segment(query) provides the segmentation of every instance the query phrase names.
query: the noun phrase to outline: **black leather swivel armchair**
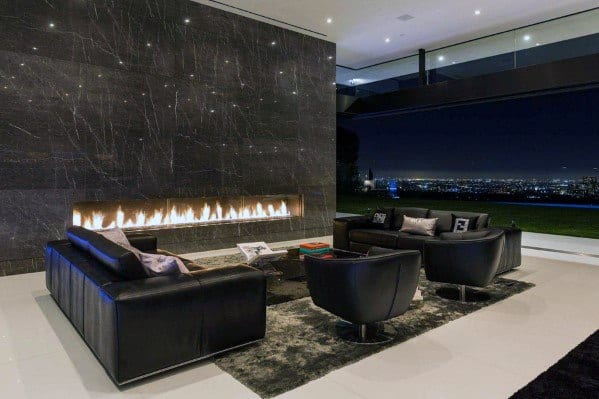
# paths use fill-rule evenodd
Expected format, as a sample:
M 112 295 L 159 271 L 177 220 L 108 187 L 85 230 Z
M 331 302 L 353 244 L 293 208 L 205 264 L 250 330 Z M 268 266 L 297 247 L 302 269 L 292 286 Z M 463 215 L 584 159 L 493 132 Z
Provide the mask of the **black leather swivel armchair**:
M 390 341 L 395 335 L 395 331 L 379 323 L 396 317 L 406 312 L 413 298 L 418 284 L 421 262 L 420 251 L 399 251 L 373 247 L 366 257 L 326 259 L 309 256 L 304 257 L 308 285 L 313 302 L 318 306 L 338 316 L 350 323 L 338 323 L 337 332 L 344 339 L 358 343 L 382 343 Z
M 444 240 L 425 242 L 424 265 L 427 279 L 431 281 L 459 285 L 459 295 L 455 292 L 449 292 L 445 289 L 437 290 L 438 294 L 450 299 L 459 299 L 463 302 L 488 299 L 488 296 L 478 292 L 471 291 L 467 293 L 466 286 L 485 287 L 493 280 L 500 265 L 505 244 L 505 234 L 503 230 L 491 228 L 491 232 L 483 238 L 463 240 Z

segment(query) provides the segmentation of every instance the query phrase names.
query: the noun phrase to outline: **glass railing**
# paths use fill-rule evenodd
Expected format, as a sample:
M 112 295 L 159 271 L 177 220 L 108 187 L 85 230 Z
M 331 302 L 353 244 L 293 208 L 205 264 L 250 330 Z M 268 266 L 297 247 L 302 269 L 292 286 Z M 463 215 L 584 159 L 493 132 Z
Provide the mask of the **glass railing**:
M 599 53 L 599 7 L 588 11 L 493 35 L 426 52 L 427 82 L 432 83 L 468 78 L 528 66 Z M 374 66 L 355 70 L 342 67 L 337 68 L 338 93 L 353 95 L 360 97 L 392 92 L 405 88 L 418 86 L 418 56 L 414 55 Z

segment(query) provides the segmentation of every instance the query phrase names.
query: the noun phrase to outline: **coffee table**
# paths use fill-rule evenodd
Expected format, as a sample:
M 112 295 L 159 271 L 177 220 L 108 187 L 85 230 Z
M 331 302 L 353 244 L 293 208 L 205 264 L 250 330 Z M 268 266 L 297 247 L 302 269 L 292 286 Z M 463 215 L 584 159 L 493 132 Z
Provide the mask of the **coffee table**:
M 270 262 L 263 267 L 264 272 L 267 277 L 272 277 L 279 281 L 299 279 L 303 279 L 306 275 L 303 256 L 300 257 L 299 248 L 290 248 L 285 256 L 278 260 Z M 329 253 L 335 258 L 353 258 L 366 256 L 365 254 L 342 250 L 336 249 L 332 249 Z

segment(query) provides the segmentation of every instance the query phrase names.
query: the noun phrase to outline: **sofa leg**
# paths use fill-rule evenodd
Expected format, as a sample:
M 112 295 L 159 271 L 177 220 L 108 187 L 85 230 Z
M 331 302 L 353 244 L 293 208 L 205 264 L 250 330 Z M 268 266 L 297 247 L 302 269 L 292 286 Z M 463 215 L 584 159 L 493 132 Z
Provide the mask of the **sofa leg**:
M 436 294 L 445 299 L 456 301 L 463 303 L 482 302 L 489 301 L 491 298 L 490 294 L 486 292 L 469 288 L 465 285 L 457 285 L 457 291 L 455 286 L 451 286 L 441 287 L 436 290 Z
M 459 285 L 459 297 L 461 302 L 464 303 L 466 302 L 466 286 L 464 285 Z
M 345 321 L 341 321 L 336 324 L 337 335 L 342 339 L 357 344 L 367 345 L 378 344 L 383 344 L 392 341 L 397 334 L 397 330 L 387 323 L 359 324 L 353 324 Z
M 359 332 L 358 330 L 360 342 L 366 342 L 367 338 L 367 326 L 366 324 L 362 324 L 358 326 Z

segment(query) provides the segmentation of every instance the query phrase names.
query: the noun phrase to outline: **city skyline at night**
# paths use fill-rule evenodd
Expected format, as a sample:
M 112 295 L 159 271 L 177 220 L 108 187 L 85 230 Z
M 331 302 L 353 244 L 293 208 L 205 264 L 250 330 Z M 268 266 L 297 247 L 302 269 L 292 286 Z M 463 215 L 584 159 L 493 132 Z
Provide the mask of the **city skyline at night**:
M 358 168 L 360 172 L 373 169 L 378 176 L 392 176 L 398 178 L 442 179 L 446 178 L 487 179 L 578 179 L 584 176 L 599 176 L 599 112 L 596 106 L 599 102 L 599 88 L 590 90 L 566 92 L 464 105 L 342 122 L 342 126 L 355 133 L 359 139 Z

